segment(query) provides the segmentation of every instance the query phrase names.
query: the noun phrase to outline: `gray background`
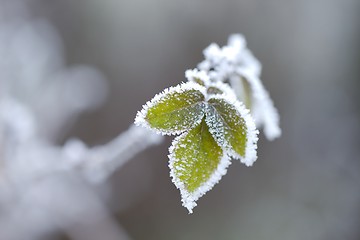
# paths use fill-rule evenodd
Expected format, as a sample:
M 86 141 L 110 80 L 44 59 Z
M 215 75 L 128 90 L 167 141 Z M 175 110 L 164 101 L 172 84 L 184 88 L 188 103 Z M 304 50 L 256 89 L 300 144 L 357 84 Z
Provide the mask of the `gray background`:
M 190 215 L 181 205 L 179 192 L 171 182 L 167 165 L 167 152 L 172 138 L 167 136 L 165 144 L 150 149 L 131 160 L 110 179 L 112 194 L 108 203 L 118 221 L 134 239 L 174 240 L 187 239 L 271 240 L 336 239 L 359 239 L 360 209 L 359 120 L 360 0 L 306 0 L 302 1 L 268 0 L 211 0 L 157 1 L 135 0 L 131 1 L 113 0 L 43 0 L 27 2 L 35 15 L 49 19 L 57 27 L 64 42 L 68 64 L 84 63 L 94 65 L 104 73 L 110 87 L 109 97 L 102 107 L 94 112 L 83 115 L 75 125 L 69 126 L 58 142 L 62 143 L 67 137 L 76 136 L 93 145 L 107 142 L 129 126 L 143 103 L 165 88 L 185 80 L 184 70 L 195 67 L 202 59 L 202 50 L 213 41 L 224 45 L 229 34 L 234 33 L 244 34 L 253 53 L 263 64 L 262 79 L 280 112 L 283 137 L 270 143 L 260 134 L 258 160 L 252 168 L 248 168 L 238 162 L 233 162 L 227 174 L 217 186 L 199 201 L 194 214 Z M 47 238 L 67 239 L 61 232 Z

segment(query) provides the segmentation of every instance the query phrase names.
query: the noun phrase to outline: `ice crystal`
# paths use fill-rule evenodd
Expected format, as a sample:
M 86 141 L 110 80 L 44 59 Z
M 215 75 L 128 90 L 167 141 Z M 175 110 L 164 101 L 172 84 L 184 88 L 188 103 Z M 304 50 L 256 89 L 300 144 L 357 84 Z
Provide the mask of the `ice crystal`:
M 226 172 L 226 168 L 230 163 L 230 158 L 238 159 L 247 166 L 251 166 L 257 159 L 257 151 L 258 132 L 256 125 L 263 126 L 266 137 L 271 140 L 279 136 L 281 132 L 279 125 L 279 116 L 271 100 L 260 79 L 261 65 L 246 46 L 246 42 L 243 36 L 239 34 L 229 36 L 228 45 L 221 48 L 215 43 L 211 44 L 204 51 L 205 60 L 198 65 L 198 69 L 187 70 L 184 75 L 189 81 L 172 88 L 166 89 L 144 105 L 142 110 L 137 113 L 135 124 L 152 129 L 159 133 L 168 135 L 177 134 L 182 134 L 175 138 L 169 150 L 169 160 L 170 174 L 174 183 L 181 193 L 183 205 L 192 213 L 198 199 L 213 187 Z
M 193 208 L 197 205 L 196 201 L 216 184 L 226 172 L 227 168 L 231 163 L 229 158 L 222 148 L 218 145 L 209 130 L 209 128 L 203 119 L 201 123 L 191 130 L 175 138 L 169 150 L 169 159 L 170 175 L 176 187 L 181 191 L 183 206 L 187 208 L 190 214 L 193 212 Z
M 216 44 L 210 44 L 204 51 L 205 60 L 198 64 L 199 69 L 205 71 L 209 71 L 210 80 L 217 82 L 229 82 L 237 97 L 249 107 L 252 115 L 258 127 L 263 127 L 265 136 L 270 140 L 273 140 L 281 135 L 281 130 L 279 126 L 279 115 L 268 93 L 264 87 L 260 79 L 261 69 L 261 64 L 253 55 L 250 50 L 246 47 L 246 42 L 243 36 L 239 34 L 229 36 L 228 45 L 221 48 Z
M 257 160 L 256 150 L 258 137 L 257 136 L 258 132 L 248 110 L 237 100 L 224 96 L 215 96 L 209 100 L 209 107 L 212 111 L 208 111 L 207 118 L 207 122 L 210 127 L 211 131 L 220 144 L 228 150 L 228 154 L 233 158 L 240 159 L 242 163 L 247 164 L 245 165 L 250 166 Z
M 165 89 L 162 93 L 158 94 L 150 101 L 145 104 L 142 110 L 136 115 L 135 124 L 156 130 L 156 132 L 169 135 L 174 134 L 178 134 L 191 128 L 195 124 L 202 120 L 203 113 L 203 103 L 205 91 L 204 87 L 194 82 L 187 82 L 171 88 Z
M 152 129 L 161 134 L 182 134 L 173 141 L 169 151 L 169 160 L 170 174 L 174 183 L 181 193 L 183 205 L 192 213 L 192 209 L 196 206 L 196 201 L 216 184 L 225 173 L 231 157 L 239 159 L 247 166 L 251 166 L 256 159 L 257 130 L 248 110 L 238 100 L 234 92 L 226 83 L 211 81 L 206 71 L 186 70 L 188 82 L 168 89 L 151 99 L 136 116 L 135 124 Z

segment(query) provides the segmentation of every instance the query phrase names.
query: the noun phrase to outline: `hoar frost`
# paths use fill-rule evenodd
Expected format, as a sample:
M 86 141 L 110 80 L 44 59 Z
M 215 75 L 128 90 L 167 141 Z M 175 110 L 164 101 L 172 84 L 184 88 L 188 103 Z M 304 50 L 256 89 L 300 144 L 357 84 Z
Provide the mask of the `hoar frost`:
M 198 64 L 198 68 L 208 72 L 210 80 L 216 82 L 228 82 L 231 86 L 240 101 L 246 102 L 245 98 L 248 93 L 250 96 L 251 108 L 250 106 L 251 113 L 256 123 L 257 127 L 263 127 L 265 136 L 270 140 L 273 140 L 281 135 L 281 130 L 279 126 L 279 115 L 268 93 L 264 87 L 260 79 L 261 69 L 261 64 L 253 55 L 250 50 L 246 47 L 246 42 L 243 36 L 239 34 L 229 36 L 228 45 L 221 48 L 216 44 L 214 43 L 208 46 L 203 52 L 205 60 Z M 246 89 L 247 83 L 250 89 Z
M 198 65 L 199 69 L 187 70 L 185 76 L 188 82 L 166 89 L 144 105 L 135 118 L 136 125 L 145 127 L 164 135 L 179 135 L 173 141 L 169 151 L 169 160 L 170 175 L 176 187 L 180 190 L 183 205 L 192 213 L 198 199 L 211 189 L 225 175 L 232 158 L 239 160 L 247 166 L 251 166 L 257 160 L 257 144 L 259 131 L 255 128 L 263 126 L 265 135 L 269 140 L 280 136 L 279 116 L 268 94 L 260 80 L 261 66 L 259 62 L 246 47 L 245 39 L 239 34 L 230 36 L 228 45 L 221 48 L 216 44 L 212 44 L 204 50 L 205 60 Z

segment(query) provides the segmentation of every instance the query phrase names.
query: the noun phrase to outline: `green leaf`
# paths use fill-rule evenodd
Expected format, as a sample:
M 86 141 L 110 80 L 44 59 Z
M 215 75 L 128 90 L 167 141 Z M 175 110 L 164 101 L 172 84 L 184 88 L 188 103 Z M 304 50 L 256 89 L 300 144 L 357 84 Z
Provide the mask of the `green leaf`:
M 243 102 L 247 109 L 248 109 L 252 110 L 253 92 L 250 85 L 248 80 L 244 77 L 243 76 L 233 75 L 229 80 L 231 84 L 232 88 L 236 95 L 239 101 Z
M 199 124 L 188 132 L 184 133 L 175 139 L 170 149 L 170 161 L 169 166 L 171 170 L 171 175 L 174 183 L 181 192 L 183 205 L 192 213 L 192 210 L 196 205 L 195 201 L 197 200 L 214 186 L 226 172 L 226 168 L 230 163 L 229 159 L 222 149 L 217 143 L 210 132 L 204 119 Z
M 247 80 L 243 77 L 241 77 L 241 82 L 243 87 L 243 91 L 242 98 L 245 105 L 248 109 L 251 109 L 252 107 L 252 93 L 250 85 L 248 80 Z
M 249 102 L 247 106 L 250 109 L 251 106 L 251 115 L 253 116 L 257 126 L 262 128 L 263 126 L 264 134 L 268 140 L 273 140 L 281 136 L 280 119 L 279 114 L 268 92 L 261 81 L 258 76 L 253 74 L 253 72 L 245 69 L 243 69 L 238 73 L 240 74 L 244 92 L 243 100 L 241 100 L 245 102 Z M 231 83 L 233 88 L 237 88 L 239 81 L 235 81 Z
M 190 129 L 196 124 L 200 122 L 204 115 L 204 102 L 205 98 L 204 96 L 205 88 L 193 82 L 189 82 L 165 90 L 160 94 L 156 95 L 150 102 L 143 106 L 143 110 L 137 114 L 135 121 L 136 125 L 142 125 L 154 129 L 163 134 L 177 134 Z
M 231 156 L 240 160 L 247 165 L 251 165 L 256 159 L 256 153 L 257 131 L 255 128 L 255 124 L 249 114 L 249 111 L 239 102 L 232 99 L 228 99 L 223 96 L 219 97 L 215 97 L 208 100 L 208 108 L 206 114 L 206 121 L 210 128 L 210 131 L 218 143 L 222 146 L 226 148 Z

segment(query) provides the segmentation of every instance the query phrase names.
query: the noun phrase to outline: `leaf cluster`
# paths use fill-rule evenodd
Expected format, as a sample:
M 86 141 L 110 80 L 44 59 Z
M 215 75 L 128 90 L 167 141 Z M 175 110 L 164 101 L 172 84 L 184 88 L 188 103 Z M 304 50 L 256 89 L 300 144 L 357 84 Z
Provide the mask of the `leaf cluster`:
M 166 89 L 144 105 L 142 110 L 136 116 L 135 123 L 165 135 L 180 135 L 174 139 L 170 148 L 169 160 L 170 174 L 174 183 L 181 190 L 183 204 L 191 212 L 197 200 L 215 185 L 225 173 L 231 158 L 238 159 L 250 167 L 256 159 L 257 130 L 248 110 L 236 97 L 234 93 L 227 84 L 219 82 L 211 82 L 205 72 L 193 70 L 187 72 L 188 82 Z

